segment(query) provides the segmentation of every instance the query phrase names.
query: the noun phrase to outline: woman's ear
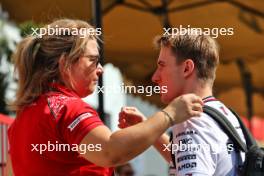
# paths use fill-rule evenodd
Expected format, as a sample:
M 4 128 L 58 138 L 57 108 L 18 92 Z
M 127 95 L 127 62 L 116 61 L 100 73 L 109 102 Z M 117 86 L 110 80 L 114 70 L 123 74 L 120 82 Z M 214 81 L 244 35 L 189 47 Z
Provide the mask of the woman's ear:
M 66 62 L 65 61 L 65 56 L 63 55 L 61 55 L 60 59 L 59 57 L 59 62 L 58 63 L 60 75 L 63 82 L 64 82 L 68 79 L 69 75 L 67 70 L 65 66 Z
M 67 65 L 66 62 L 66 58 L 63 54 L 59 59 L 59 67 L 60 77 L 62 78 L 60 78 L 64 85 L 69 88 L 74 88 L 73 83 L 73 81 L 71 75 L 71 70 L 72 72 L 71 68 L 73 67 Z
M 189 59 L 188 59 L 184 61 L 184 74 L 183 72 L 184 77 L 189 77 L 193 73 L 195 68 L 193 60 Z

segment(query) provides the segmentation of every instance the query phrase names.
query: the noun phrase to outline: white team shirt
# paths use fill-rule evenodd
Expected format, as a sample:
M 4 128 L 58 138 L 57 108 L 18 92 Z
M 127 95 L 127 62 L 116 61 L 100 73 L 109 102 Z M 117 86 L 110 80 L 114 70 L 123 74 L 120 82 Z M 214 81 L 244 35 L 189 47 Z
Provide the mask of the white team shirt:
M 172 152 L 175 154 L 172 156 L 176 163 L 170 166 L 170 176 L 238 176 L 238 166 L 242 165 L 245 157 L 245 154 L 241 152 L 237 152 L 233 144 L 229 138 L 215 121 L 203 112 L 201 117 L 194 117 L 182 123 L 174 125 L 172 129 L 173 135 Z M 205 104 L 214 108 L 221 112 L 231 123 L 235 128 L 243 141 L 245 142 L 244 136 L 241 129 L 238 121 L 229 109 L 222 103 L 211 96 L 203 100 Z

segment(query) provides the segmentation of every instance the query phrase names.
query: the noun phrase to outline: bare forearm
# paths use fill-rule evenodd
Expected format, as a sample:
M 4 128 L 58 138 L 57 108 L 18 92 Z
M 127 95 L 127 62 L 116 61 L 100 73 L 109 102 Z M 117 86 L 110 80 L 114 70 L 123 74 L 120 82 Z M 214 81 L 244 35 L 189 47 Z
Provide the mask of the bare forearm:
M 169 144 L 170 146 L 169 137 L 168 135 L 164 133 L 155 143 L 154 146 L 156 149 L 163 157 L 168 163 L 171 161 L 171 156 L 170 151 L 167 150 L 168 146 Z
M 136 156 L 141 153 L 156 142 L 165 131 L 166 129 L 175 124 L 183 121 L 190 117 L 195 116 L 199 116 L 201 112 L 191 109 L 202 109 L 201 105 L 202 101 L 199 97 L 192 95 L 184 95 L 174 100 L 161 112 L 157 113 L 149 119 L 141 123 L 113 133 L 105 126 L 99 126 L 90 131 L 85 137 L 80 144 L 101 144 L 102 147 L 100 151 L 96 152 L 88 151 L 84 156 L 88 160 L 96 164 L 96 165 L 105 167 L 114 166 L 121 164 L 128 161 Z M 127 114 L 120 114 L 121 118 L 119 120 L 124 123 L 120 123 L 120 127 L 126 127 L 126 123 L 130 120 L 123 117 Z M 157 141 L 162 145 L 157 146 L 159 151 L 163 151 L 162 144 L 168 140 L 161 138 L 161 141 Z M 167 154 L 164 154 L 165 158 L 169 158 Z
M 136 156 L 141 153 L 156 142 L 159 137 L 163 134 L 166 129 L 170 127 L 170 123 L 168 119 L 163 116 L 165 115 L 161 112 L 157 112 L 154 116 L 143 122 L 133 126 L 127 128 L 116 132 L 112 134 L 110 138 L 108 147 L 109 151 L 109 153 L 114 159 L 113 163 L 120 164 L 121 164 L 128 161 Z

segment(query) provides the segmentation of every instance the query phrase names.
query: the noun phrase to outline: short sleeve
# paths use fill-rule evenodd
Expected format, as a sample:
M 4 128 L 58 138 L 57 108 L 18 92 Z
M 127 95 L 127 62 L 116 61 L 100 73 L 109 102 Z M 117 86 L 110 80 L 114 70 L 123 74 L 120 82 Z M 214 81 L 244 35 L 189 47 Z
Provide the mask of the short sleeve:
M 216 169 L 219 143 L 217 136 L 214 129 L 216 126 L 212 123 L 208 121 L 206 117 L 200 117 L 196 118 L 192 118 L 188 120 L 181 124 L 174 126 L 173 133 L 173 142 L 172 147 L 173 157 L 175 164 L 176 175 L 179 176 L 194 175 L 192 176 L 199 175 L 213 175 Z
M 67 143 L 72 144 L 80 144 L 80 143 L 85 136 L 86 135 L 93 129 L 99 126 L 104 125 L 97 113 L 91 106 L 84 102 L 80 99 L 76 99 L 68 102 L 67 103 L 62 109 L 61 117 L 57 123 L 57 126 L 60 134 Z

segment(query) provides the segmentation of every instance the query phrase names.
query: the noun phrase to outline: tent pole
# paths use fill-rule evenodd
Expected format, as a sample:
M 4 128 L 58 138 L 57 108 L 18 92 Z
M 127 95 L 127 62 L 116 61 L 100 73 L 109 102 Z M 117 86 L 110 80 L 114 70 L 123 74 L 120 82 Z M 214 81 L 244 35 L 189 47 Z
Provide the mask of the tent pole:
M 237 62 L 238 68 L 239 68 L 241 77 L 244 90 L 246 98 L 247 113 L 247 117 L 249 121 L 249 128 L 252 133 L 252 123 L 251 121 L 254 113 L 253 112 L 253 102 L 252 104 L 253 92 L 252 75 L 248 69 L 247 69 L 243 60 L 241 59 L 237 59 L 236 64 Z
M 94 0 L 92 1 L 93 19 L 93 23 L 96 28 L 101 28 L 101 31 L 103 31 L 102 28 L 102 21 L 101 4 L 101 0 Z M 103 92 L 99 90 L 98 96 L 98 109 L 99 115 L 103 122 L 105 122 L 104 102 L 104 100 Z M 102 42 L 98 42 L 100 49 L 100 63 L 103 67 L 104 63 L 104 46 Z M 99 78 L 98 82 L 98 86 L 101 87 L 103 87 L 103 76 L 102 74 Z M 101 35 L 98 37 L 102 40 L 103 40 L 103 36 Z

